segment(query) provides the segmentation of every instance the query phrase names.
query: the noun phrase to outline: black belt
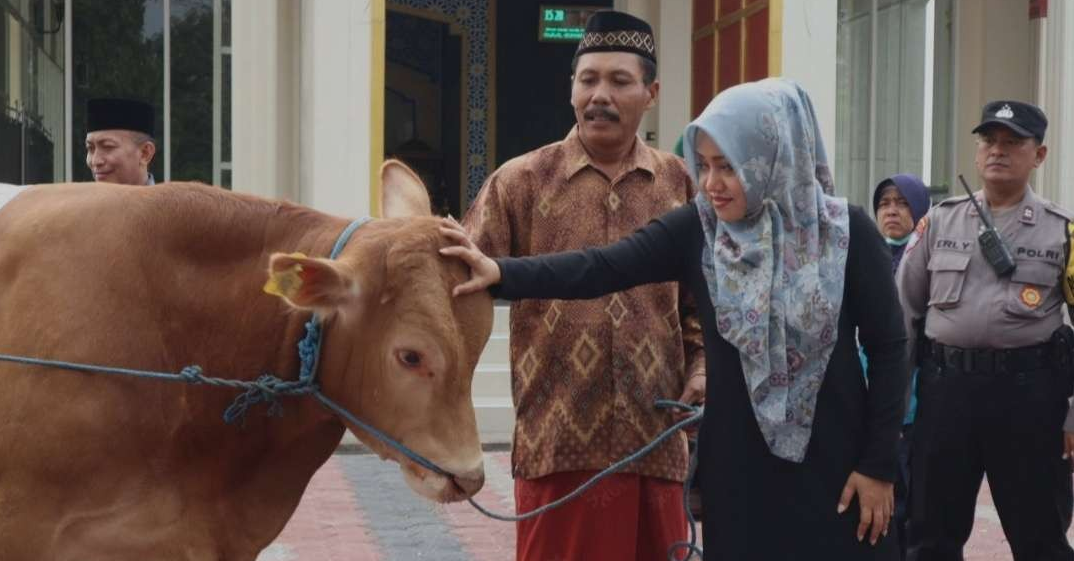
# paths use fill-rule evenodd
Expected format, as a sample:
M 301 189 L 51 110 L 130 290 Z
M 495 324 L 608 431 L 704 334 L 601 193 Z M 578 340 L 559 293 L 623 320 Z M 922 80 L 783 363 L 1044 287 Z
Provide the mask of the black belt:
M 1000 375 L 1052 368 L 1054 363 L 1052 346 L 1050 342 L 1030 346 L 1008 349 L 968 349 L 945 345 L 932 341 L 930 355 L 939 367 L 966 374 Z

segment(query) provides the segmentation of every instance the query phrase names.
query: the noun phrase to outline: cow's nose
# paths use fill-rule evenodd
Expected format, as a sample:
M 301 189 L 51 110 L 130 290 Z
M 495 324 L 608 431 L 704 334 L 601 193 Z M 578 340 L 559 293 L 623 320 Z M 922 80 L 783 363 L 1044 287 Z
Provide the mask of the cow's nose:
M 452 479 L 456 486 L 468 497 L 472 496 L 478 492 L 483 486 L 485 479 L 483 468 L 480 468 L 466 473 L 454 475 Z

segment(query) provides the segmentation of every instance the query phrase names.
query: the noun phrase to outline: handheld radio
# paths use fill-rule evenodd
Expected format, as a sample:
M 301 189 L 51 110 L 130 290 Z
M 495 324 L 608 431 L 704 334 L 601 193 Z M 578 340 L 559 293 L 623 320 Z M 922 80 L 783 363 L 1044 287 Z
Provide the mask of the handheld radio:
M 958 178 L 976 209 L 984 225 L 983 229 L 978 236 L 979 245 L 983 255 L 999 277 L 1003 277 L 1015 271 L 1016 265 L 1009 251 L 991 220 L 989 215 L 981 206 L 969 188 L 961 173 Z

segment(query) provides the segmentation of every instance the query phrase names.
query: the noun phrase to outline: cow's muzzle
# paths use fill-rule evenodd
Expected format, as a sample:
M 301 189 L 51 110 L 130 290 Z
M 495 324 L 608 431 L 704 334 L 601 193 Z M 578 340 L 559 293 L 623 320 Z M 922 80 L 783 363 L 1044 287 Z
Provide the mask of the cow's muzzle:
M 485 480 L 485 475 L 482 467 L 464 474 L 453 475 L 450 480 L 459 493 L 465 497 L 468 498 L 474 495 L 483 487 Z

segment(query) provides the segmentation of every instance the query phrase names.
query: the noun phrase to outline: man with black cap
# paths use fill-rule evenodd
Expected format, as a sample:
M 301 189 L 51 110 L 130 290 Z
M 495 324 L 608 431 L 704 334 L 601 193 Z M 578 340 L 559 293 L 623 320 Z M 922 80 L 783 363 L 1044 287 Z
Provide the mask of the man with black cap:
M 152 106 L 138 100 L 110 98 L 89 99 L 87 112 L 86 162 L 96 181 L 133 185 L 152 185 L 156 182 L 148 169 L 156 151 L 154 136 L 154 112 Z
M 653 407 L 659 397 L 696 403 L 705 396 L 704 357 L 698 321 L 677 285 L 668 282 L 589 301 L 525 301 L 513 303 L 511 313 L 511 370 L 516 419 L 512 464 L 518 512 L 526 512 L 563 496 L 600 470 L 646 444 L 672 423 L 673 414 Z M 652 30 L 646 22 L 621 12 L 599 11 L 590 18 L 574 59 L 571 99 L 577 123 L 564 139 L 509 161 L 490 176 L 463 222 L 475 243 L 489 256 L 521 256 L 608 244 L 694 197 L 691 179 L 681 159 L 646 146 L 636 133 L 643 115 L 657 100 L 656 53 Z M 602 481 L 582 498 L 517 525 L 517 559 L 522 560 L 648 561 L 666 558 L 669 545 L 687 536 L 682 491 L 688 465 L 685 436 L 679 435 L 620 473 Z
M 913 441 L 908 559 L 919 561 L 963 560 L 963 547 L 972 530 L 977 497 L 984 474 L 1015 561 L 1074 560 L 1066 535 L 1074 506 L 1070 465 L 1064 455 L 1064 426 L 1071 389 L 1071 330 L 1063 325 L 1062 304 L 1074 304 L 1074 294 L 1067 290 L 1064 270 L 1069 262 L 1071 213 L 1036 194 L 1028 184 L 1031 172 L 1044 161 L 1048 151 L 1043 142 L 1048 120 L 1038 107 L 1017 101 L 996 101 L 985 105 L 981 122 L 973 131 L 977 136 L 976 166 L 984 187 L 972 196 L 952 197 L 933 208 L 918 224 L 901 262 L 896 281 L 909 333 L 916 333 L 920 324 L 925 338 L 911 349 L 921 367 L 918 380 L 918 406 Z

